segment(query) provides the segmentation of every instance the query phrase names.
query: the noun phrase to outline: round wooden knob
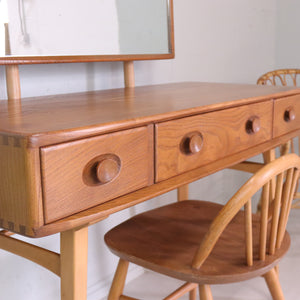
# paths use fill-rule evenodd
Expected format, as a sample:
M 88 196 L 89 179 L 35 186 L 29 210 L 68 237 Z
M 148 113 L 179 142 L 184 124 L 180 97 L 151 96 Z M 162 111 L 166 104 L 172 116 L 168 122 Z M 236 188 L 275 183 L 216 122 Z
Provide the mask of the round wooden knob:
M 261 128 L 260 123 L 260 118 L 256 116 L 254 116 L 250 118 L 246 123 L 246 130 L 248 134 L 253 134 L 257 133 L 260 129 Z
M 194 134 L 190 137 L 189 144 L 189 149 L 190 153 L 194 154 L 200 152 L 201 148 L 202 148 L 203 140 L 202 136 L 198 134 Z
M 182 151 L 186 154 L 194 154 L 200 152 L 201 149 L 203 144 L 203 138 L 201 134 L 197 132 L 193 133 L 192 133 L 184 137 L 182 144 Z
M 291 108 L 286 109 L 284 113 L 284 119 L 287 123 L 288 122 L 295 120 L 296 116 L 295 110 L 291 107 Z
M 99 162 L 96 168 L 96 176 L 99 182 L 102 183 L 107 183 L 111 181 L 119 174 L 120 168 L 119 162 L 115 160 L 110 158 L 108 158 Z

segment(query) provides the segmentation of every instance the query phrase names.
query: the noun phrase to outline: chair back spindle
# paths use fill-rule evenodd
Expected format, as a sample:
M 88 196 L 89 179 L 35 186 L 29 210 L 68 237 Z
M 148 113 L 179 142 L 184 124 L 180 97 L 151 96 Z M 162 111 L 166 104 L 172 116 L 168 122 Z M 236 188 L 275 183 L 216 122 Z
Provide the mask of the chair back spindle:
M 265 166 L 261 169 L 248 180 L 228 202 L 221 210 L 212 223 L 208 231 L 202 241 L 193 259 L 192 268 L 199 269 L 209 255 L 224 230 L 227 226 L 238 213 L 244 207 L 246 263 L 249 267 L 253 265 L 253 252 L 254 254 L 252 233 L 253 229 L 253 217 L 251 207 L 251 197 L 262 188 L 262 205 L 260 219 L 259 249 L 257 249 L 259 254 L 259 260 L 265 260 L 267 255 L 273 255 L 283 242 L 292 201 L 300 169 L 300 158 L 295 154 L 289 154 L 279 158 Z M 272 184 L 275 184 L 275 197 L 270 206 L 270 191 Z
M 251 199 L 247 201 L 244 208 L 245 214 L 245 230 L 246 250 L 246 258 L 248 266 L 252 266 L 253 264 L 253 243 L 252 224 L 252 216 Z

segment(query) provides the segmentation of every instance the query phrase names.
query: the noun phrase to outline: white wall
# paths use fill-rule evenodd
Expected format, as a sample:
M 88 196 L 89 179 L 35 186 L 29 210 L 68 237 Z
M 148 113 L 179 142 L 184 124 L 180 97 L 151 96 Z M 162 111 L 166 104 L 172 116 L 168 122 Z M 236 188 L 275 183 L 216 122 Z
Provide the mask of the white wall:
M 49 54 L 56 55 L 79 55 L 90 54 L 90 49 L 100 54 L 111 53 L 119 53 L 119 46 L 118 21 L 117 10 L 115 1 L 107 0 L 88 0 L 84 1 L 78 0 L 57 0 L 29 1 L 7 0 L 8 8 L 9 28 L 11 40 L 11 51 L 13 55 L 45 55 Z M 69 9 L 71 4 L 74 9 Z
M 297 0 L 277 0 L 278 12 L 277 16 L 276 33 L 276 54 L 275 58 L 276 64 L 276 68 L 300 68 L 300 45 L 299 41 L 300 29 L 300 20 L 299 16 L 300 8 L 300 2 Z
M 272 69 L 275 65 L 276 3 L 271 0 L 232 0 L 222 1 L 212 0 L 208 1 L 200 0 L 174 0 L 175 12 L 175 48 L 176 56 L 175 60 L 135 62 L 137 85 L 182 81 L 206 81 L 255 83 L 258 76 L 266 70 Z M 72 64 L 25 66 L 21 66 L 22 88 L 22 93 L 24 97 L 120 87 L 123 86 L 122 63 L 92 63 L 90 64 Z M 35 300 L 40 299 L 48 300 L 59 299 L 59 280 L 54 275 L 31 263 L 4 252 L 0 252 L 0 261 L 1 265 L 0 276 L 0 299 L 8 299 L 12 300 L 25 299 Z M 138 211 L 175 199 L 175 191 L 112 216 L 106 220 L 90 228 L 89 251 L 88 292 L 88 300 L 99 299 L 104 296 L 107 289 L 106 283 L 110 282 L 115 266 L 116 260 L 108 251 L 103 243 L 103 235 L 109 228 Z M 192 184 L 191 193 L 192 198 L 220 201 L 227 200 L 243 179 L 231 171 L 226 170 Z M 57 235 L 34 241 L 38 244 L 45 246 L 52 250 L 59 251 L 59 239 Z M 5 98 L 4 67 L 0 67 L 0 99 Z M 130 274 L 132 278 L 139 273 L 139 269 L 133 269 Z M 215 182 L 218 182 L 218 189 L 215 188 Z

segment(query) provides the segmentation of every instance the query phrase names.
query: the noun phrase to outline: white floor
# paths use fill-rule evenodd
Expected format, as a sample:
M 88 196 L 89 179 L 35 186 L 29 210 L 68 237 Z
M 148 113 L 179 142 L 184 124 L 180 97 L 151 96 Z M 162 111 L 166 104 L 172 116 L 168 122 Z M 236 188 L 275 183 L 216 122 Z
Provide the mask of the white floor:
M 282 261 L 280 265 L 280 280 L 285 297 L 285 300 L 300 300 L 300 210 L 293 210 L 289 219 L 288 230 L 292 238 L 292 245 L 287 255 Z M 162 299 L 182 284 L 181 282 L 170 278 L 147 271 L 141 276 L 127 284 L 124 293 L 126 295 L 140 299 L 150 300 L 158 299 Z M 216 286 L 212 286 L 212 291 L 214 300 L 272 300 L 263 278 L 255 278 L 255 279 L 240 283 Z M 187 295 L 181 298 L 184 299 L 188 299 Z

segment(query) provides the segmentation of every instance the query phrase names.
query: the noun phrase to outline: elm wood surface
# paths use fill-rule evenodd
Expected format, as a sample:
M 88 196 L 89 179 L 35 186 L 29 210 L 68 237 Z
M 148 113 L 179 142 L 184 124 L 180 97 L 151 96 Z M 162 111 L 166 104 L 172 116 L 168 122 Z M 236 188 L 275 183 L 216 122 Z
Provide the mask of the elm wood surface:
M 0 101 L 0 134 L 23 137 L 30 147 L 34 147 L 54 144 L 81 138 L 144 125 L 149 123 L 158 122 L 229 108 L 292 95 L 299 94 L 300 90 L 284 87 L 267 87 L 251 85 L 235 84 L 201 83 L 178 83 L 130 88 L 125 88 L 92 92 L 31 98 L 27 98 L 16 104 L 17 108 L 5 101 Z M 12 122 L 16 117 L 21 122 Z
M 274 107 L 274 121 L 273 134 L 276 138 L 276 136 L 280 136 L 295 129 L 299 127 L 300 119 L 300 101 L 299 97 L 295 96 L 290 96 L 292 97 L 287 97 L 283 99 L 276 100 Z
M 223 206 L 215 203 L 195 200 L 185 200 L 152 210 L 134 217 L 117 226 L 106 234 L 105 241 L 112 252 L 124 260 L 134 263 L 146 268 L 181 280 L 203 284 L 218 284 L 242 281 L 262 275 L 274 267 L 289 248 L 291 238 L 286 233 L 283 247 L 273 256 L 267 256 L 265 261 L 259 261 L 259 247 L 260 217 L 253 215 L 253 256 L 256 261 L 252 267 L 247 267 L 245 255 L 244 212 L 240 211 L 224 231 L 213 249 L 200 269 L 192 268 L 193 259 L 198 248 L 205 235 L 209 230 L 210 226 L 219 213 Z
M 272 133 L 272 113 L 273 103 L 269 101 L 253 104 L 242 107 L 238 107 L 199 115 L 160 123 L 156 125 L 156 181 L 160 181 L 187 171 L 221 158 L 240 151 L 271 139 Z M 203 143 L 197 153 L 189 153 L 183 149 L 186 139 L 189 139 L 188 134 L 201 135 Z M 247 131 L 247 123 L 255 116 L 260 122 L 260 129 L 256 133 Z
M 40 183 L 41 178 L 40 171 L 40 157 L 38 148 L 28 148 L 22 139 L 16 137 L 0 136 L 0 197 L 0 227 L 5 228 L 13 232 L 17 232 L 23 235 L 33 236 L 32 229 L 40 227 L 44 223 L 43 218 L 43 214 L 42 191 Z
M 162 181 L 155 184 L 125 195 L 106 202 L 58 221 L 47 224 L 39 228 L 33 230 L 34 237 L 39 237 L 55 233 L 77 227 L 88 223 L 92 224 L 108 217 L 109 215 L 132 206 L 150 199 L 179 187 L 216 172 L 242 161 L 247 157 L 251 157 L 261 153 L 267 149 L 272 148 L 281 144 L 285 141 L 298 134 L 300 134 L 300 128 L 298 131 L 290 133 L 282 137 L 274 139 L 251 148 L 229 156 L 229 157 L 215 161 L 200 168 L 195 169 L 173 177 L 167 180 Z M 186 200 L 187 198 L 181 199 Z
M 296 100 L 300 93 L 297 89 L 228 84 L 204 83 L 179 83 L 163 85 L 121 89 L 96 92 L 26 99 L 22 101 L 0 101 L 1 163 L 0 174 L 1 178 L 12 178 L 8 181 L 1 181 L 1 204 L 0 216 L 1 227 L 27 236 L 36 237 L 66 230 L 105 218 L 110 214 L 188 183 L 283 143 L 286 139 L 297 135 L 300 127 L 277 138 L 271 137 L 265 141 L 259 141 L 257 145 L 251 143 L 237 153 L 230 153 L 221 159 L 215 157 L 212 161 L 198 169 L 185 172 L 162 182 L 133 191 L 127 195 L 111 197 L 108 201 L 103 203 L 101 196 L 92 204 L 85 206 L 81 203 L 83 210 L 73 215 L 67 215 L 62 219 L 46 224 L 45 203 L 45 190 L 42 184 L 40 156 L 44 149 L 54 149 L 68 146 L 70 142 L 83 143 L 85 139 L 120 131 L 128 129 L 132 130 L 136 128 L 194 116 L 209 113 L 223 114 L 226 110 L 237 109 L 245 110 L 248 105 L 261 105 L 265 102 L 275 103 L 280 99 L 294 95 Z M 75 166 L 67 169 L 69 174 L 77 168 L 75 159 Z M 154 167 L 155 163 L 152 158 L 147 162 Z M 118 144 L 117 138 L 113 143 Z M 106 185 L 113 184 L 114 180 Z M 80 170 L 81 175 L 85 170 Z M 91 156 L 88 161 L 93 160 Z M 57 218 L 52 216 L 52 220 Z
M 300 157 L 294 154 L 288 154 L 266 165 L 248 180 L 225 205 L 202 201 L 188 200 L 175 203 L 151 210 L 133 217 L 112 229 L 105 236 L 105 242 L 114 254 L 120 257 L 120 263 L 131 262 L 160 273 L 182 280 L 200 285 L 200 292 L 209 299 L 213 299 L 208 285 L 238 282 L 260 276 L 264 276 L 274 300 L 283 300 L 284 298 L 275 268 L 290 246 L 290 238 L 286 230 L 287 222 L 300 169 Z M 252 215 L 250 210 L 251 198 L 263 188 L 262 207 L 262 214 Z M 270 220 L 268 215 L 270 183 L 276 181 L 274 212 Z M 118 278 L 124 279 L 118 294 L 122 293 L 126 272 L 122 273 L 118 267 Z M 115 282 L 113 282 L 111 291 L 113 295 Z M 246 205 L 246 212 L 240 209 Z
M 111 199 L 136 190 L 149 185 L 153 184 L 153 126 L 145 126 L 132 129 L 67 143 L 41 148 L 41 161 L 42 181 L 44 204 L 45 223 L 49 223 L 62 218 L 84 210 Z M 119 172 L 108 182 L 100 183 L 99 178 L 107 176 L 107 174 L 98 174 L 107 171 L 100 168 L 102 163 L 112 160 L 112 158 L 119 159 Z M 83 180 L 84 175 L 87 179 Z

